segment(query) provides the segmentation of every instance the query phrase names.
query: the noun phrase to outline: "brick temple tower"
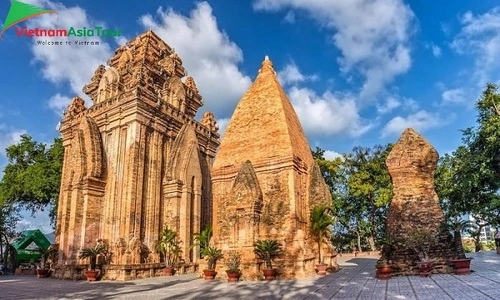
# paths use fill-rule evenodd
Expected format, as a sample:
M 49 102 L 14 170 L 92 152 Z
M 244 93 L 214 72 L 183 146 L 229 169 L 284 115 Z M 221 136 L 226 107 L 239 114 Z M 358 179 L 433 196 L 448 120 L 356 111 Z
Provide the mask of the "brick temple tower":
M 155 249 L 160 230 L 166 225 L 179 232 L 183 258 L 187 267 L 194 265 L 199 257 L 198 250 L 189 246 L 192 235 L 211 222 L 211 191 L 210 170 L 219 142 L 219 135 L 213 114 L 207 112 L 199 123 L 194 117 L 203 103 L 193 78 L 187 76 L 178 54 L 151 31 L 147 31 L 116 50 L 107 67 L 100 65 L 83 91 L 92 99 L 92 105 L 87 109 L 82 98 L 75 98 L 65 113 L 60 127 L 65 153 L 57 220 L 56 239 L 60 249 L 59 262 L 62 269 L 55 273 L 60 277 L 72 277 L 71 267 L 82 262 L 78 260 L 78 253 L 83 248 L 95 245 L 98 239 L 108 244 L 114 255 L 110 268 L 106 274 L 110 279 L 123 279 L 154 275 L 156 263 L 160 263 L 160 258 Z
M 445 225 L 445 215 L 439 203 L 438 195 L 435 190 L 434 177 L 438 161 L 438 154 L 434 147 L 419 133 L 411 128 L 406 128 L 386 159 L 386 165 L 390 174 L 393 186 L 393 195 L 387 215 L 387 239 L 391 245 L 383 249 L 382 254 L 391 263 L 393 275 L 409 275 L 418 273 L 418 263 L 421 259 L 418 255 L 418 248 L 428 247 L 428 255 L 433 261 L 433 273 L 449 273 L 454 271 L 450 266 L 450 259 L 458 258 L 457 245 Z
M 318 250 L 309 233 L 309 219 L 310 209 L 317 204 L 331 204 L 331 195 L 312 156 L 310 148 L 298 118 L 290 102 L 282 89 L 271 61 L 266 57 L 253 84 L 239 102 L 226 130 L 212 168 L 214 243 L 225 251 L 234 250 L 242 253 L 243 267 L 243 277 L 247 279 L 255 279 L 261 274 L 259 270 L 260 265 L 253 252 L 253 243 L 260 239 L 275 239 L 283 245 L 286 253 L 275 262 L 282 278 L 298 278 L 314 275 L 314 266 L 317 262 Z M 331 259 L 333 252 L 325 249 L 324 253 Z

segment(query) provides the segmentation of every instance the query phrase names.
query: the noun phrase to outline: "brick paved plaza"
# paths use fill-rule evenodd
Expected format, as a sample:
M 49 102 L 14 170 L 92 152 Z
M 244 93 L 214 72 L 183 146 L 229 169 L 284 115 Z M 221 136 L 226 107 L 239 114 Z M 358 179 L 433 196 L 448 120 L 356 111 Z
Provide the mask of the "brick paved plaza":
M 0 299 L 170 299 L 440 299 L 500 299 L 500 256 L 493 251 L 471 254 L 473 258 L 471 266 L 474 272 L 467 276 L 443 275 L 433 275 L 427 279 L 416 276 L 408 277 L 399 277 L 384 281 L 374 278 L 375 257 L 362 256 L 357 258 L 347 257 L 340 258 L 341 270 L 337 273 L 326 276 L 300 280 L 283 280 L 272 282 L 242 282 L 231 284 L 219 281 L 206 282 L 192 275 L 182 275 L 170 277 L 162 277 L 124 282 L 102 282 L 68 281 L 52 279 L 38 279 L 33 276 L 0 276 Z

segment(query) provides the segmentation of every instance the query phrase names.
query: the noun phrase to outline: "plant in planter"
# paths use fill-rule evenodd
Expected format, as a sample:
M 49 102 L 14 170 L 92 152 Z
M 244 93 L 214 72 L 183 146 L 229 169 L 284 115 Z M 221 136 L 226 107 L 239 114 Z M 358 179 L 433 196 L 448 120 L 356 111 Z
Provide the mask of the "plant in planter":
M 387 259 L 381 259 L 377 261 L 376 268 L 376 277 L 379 279 L 389 279 L 391 278 L 392 268 L 390 264 Z
M 470 274 L 470 268 L 471 258 L 467 258 L 463 247 L 461 233 L 466 230 L 473 228 L 475 227 L 472 222 L 468 220 L 463 220 L 457 217 L 449 220 L 446 224 L 447 229 L 452 232 L 454 238 L 455 250 L 454 248 L 456 257 L 450 261 L 454 266 L 457 275 L 463 275 Z
M 276 277 L 277 269 L 273 268 L 272 261 L 281 254 L 282 250 L 282 245 L 275 240 L 266 239 L 268 240 L 257 240 L 254 244 L 254 252 L 260 259 L 264 260 L 266 268 L 263 271 L 266 280 L 274 280 Z
M 207 269 L 203 270 L 205 280 L 213 280 L 218 272 L 215 271 L 216 263 L 218 260 L 223 258 L 222 250 L 215 247 L 210 246 L 206 246 L 201 253 L 204 259 L 205 258 L 207 262 Z
M 86 259 L 88 258 L 90 262 L 89 265 L 89 270 L 85 271 L 85 274 L 87 278 L 87 281 L 95 281 L 97 278 L 100 272 L 100 270 L 96 270 L 97 262 L 97 257 L 100 255 L 104 254 L 108 251 L 106 247 L 103 243 L 99 243 L 95 246 L 82 249 L 79 256 L 80 259 Z
M 330 234 L 329 227 L 334 224 L 334 220 L 331 214 L 332 210 L 330 207 L 323 205 L 319 205 L 314 207 L 311 211 L 310 218 L 310 231 L 313 236 L 318 244 L 319 255 L 318 260 L 318 265 L 316 265 L 317 273 L 319 275 L 326 275 L 326 272 L 328 265 L 323 262 L 322 252 L 323 238 L 330 238 Z
M 241 256 L 238 252 L 234 251 L 230 251 L 228 254 L 228 258 L 226 259 L 225 264 L 228 269 L 226 271 L 228 278 L 228 282 L 238 282 L 241 275 L 240 264 L 241 266 Z
M 418 264 L 420 271 L 420 276 L 426 277 L 430 275 L 432 271 L 433 265 L 433 260 L 430 256 L 430 249 L 434 246 L 436 242 L 436 238 L 433 232 L 429 230 L 421 228 L 413 231 L 410 236 L 406 241 L 406 245 L 411 248 L 417 253 L 419 260 Z
M 52 261 L 57 253 L 58 253 L 58 250 L 53 244 L 46 249 L 43 249 L 39 248 L 38 251 L 39 251 L 41 255 L 39 268 L 37 268 L 36 273 L 38 278 L 44 278 L 48 276 L 50 267 L 46 265 L 49 259 Z
M 199 246 L 200 248 L 200 255 L 203 256 L 202 254 L 205 248 L 209 247 L 210 240 L 212 236 L 212 230 L 211 226 L 207 226 L 199 233 L 195 233 L 194 236 L 194 241 L 192 246 L 191 247 Z
M 218 272 L 215 271 L 216 261 L 223 258 L 222 250 L 215 247 L 210 246 L 210 240 L 212 236 L 212 230 L 211 226 L 207 226 L 199 233 L 194 234 L 194 242 L 192 247 L 196 246 L 200 246 L 200 256 L 206 260 L 207 264 L 207 269 L 203 270 L 205 280 L 213 280 Z
M 172 276 L 174 274 L 176 265 L 181 252 L 181 249 L 179 245 L 180 241 L 178 240 L 177 233 L 171 229 L 166 226 L 160 233 L 158 242 L 157 247 L 157 251 L 164 257 L 165 263 L 164 275 L 168 276 Z
M 386 238 L 385 238 L 381 248 L 382 255 L 381 259 L 378 260 L 376 266 L 376 277 L 380 279 L 390 279 L 391 277 L 392 270 L 392 266 L 390 262 L 390 258 L 392 258 L 392 256 L 394 249 L 394 245 L 392 240 L 390 237 Z

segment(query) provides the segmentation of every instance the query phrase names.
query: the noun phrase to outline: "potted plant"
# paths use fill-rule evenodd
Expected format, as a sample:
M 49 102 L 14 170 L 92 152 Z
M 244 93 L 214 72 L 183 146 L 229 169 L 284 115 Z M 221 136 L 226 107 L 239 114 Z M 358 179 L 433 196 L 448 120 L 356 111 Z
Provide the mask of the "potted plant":
M 334 222 L 334 218 L 330 215 L 332 211 L 330 207 L 323 205 L 319 205 L 314 207 L 311 211 L 310 218 L 310 231 L 313 236 L 318 244 L 318 263 L 316 266 L 318 276 L 319 275 L 326 275 L 326 272 L 328 265 L 323 262 L 322 252 L 323 238 L 329 238 L 329 228 Z
M 462 244 L 462 240 L 461 233 L 466 230 L 474 227 L 472 222 L 468 220 L 464 220 L 456 217 L 447 222 L 446 226 L 448 230 L 453 233 L 455 248 L 455 253 L 456 257 L 450 260 L 454 267 L 457 275 L 463 275 L 470 274 L 470 268 L 471 258 L 467 258 Z
M 195 233 L 194 236 L 194 241 L 192 246 L 191 247 L 199 246 L 200 248 L 200 252 L 201 256 L 204 250 L 204 249 L 208 247 L 212 236 L 212 230 L 211 226 L 207 226 L 199 233 Z
M 254 252 L 260 259 L 264 260 L 266 268 L 262 270 L 264 275 L 265 279 L 269 281 L 274 280 L 276 277 L 277 269 L 273 268 L 272 261 L 281 254 L 282 250 L 282 245 L 275 240 L 265 239 L 267 240 L 257 240 L 254 244 Z
M 99 243 L 95 246 L 82 249 L 79 256 L 80 259 L 87 259 L 87 257 L 90 261 L 89 266 L 89 270 L 85 270 L 85 274 L 87 278 L 87 281 L 95 281 L 97 278 L 99 274 L 100 270 L 96 270 L 97 261 L 97 257 L 102 254 L 106 253 L 107 250 L 105 245 L 101 243 Z
M 417 253 L 419 260 L 418 264 L 420 276 L 425 277 L 430 276 L 433 266 L 433 260 L 430 256 L 430 251 L 431 247 L 435 244 L 436 240 L 433 232 L 429 230 L 421 228 L 413 231 L 410 236 L 406 241 L 406 245 L 412 249 Z
M 228 254 L 228 258 L 226 259 L 225 264 L 228 269 L 226 271 L 228 279 L 228 282 L 238 282 L 241 275 L 240 265 L 241 263 L 241 256 L 238 252 L 234 251 L 230 251 Z
M 168 276 L 172 276 L 175 271 L 175 266 L 178 260 L 181 250 L 176 232 L 166 226 L 160 233 L 158 242 L 157 247 L 158 252 L 162 254 L 165 261 L 164 275 Z
M 39 251 L 41 255 L 39 268 L 37 268 L 36 273 L 38 278 L 44 278 L 48 276 L 49 270 L 47 263 L 49 259 L 53 260 L 53 258 L 58 251 L 58 249 L 52 245 L 51 245 L 46 249 L 39 248 L 38 251 Z
M 380 279 L 391 279 L 392 267 L 390 259 L 392 258 L 392 256 L 394 249 L 393 241 L 390 237 L 386 237 L 383 242 L 381 251 L 382 257 L 377 261 L 376 268 L 376 277 Z
M 377 261 L 376 268 L 376 277 L 379 279 L 389 279 L 391 278 L 392 268 L 390 264 L 387 259 L 382 258 Z
M 223 258 L 222 250 L 215 247 L 210 246 L 206 246 L 201 253 L 204 259 L 205 258 L 207 262 L 207 269 L 203 270 L 205 280 L 213 280 L 215 277 L 217 273 L 215 270 L 216 263 L 218 260 Z

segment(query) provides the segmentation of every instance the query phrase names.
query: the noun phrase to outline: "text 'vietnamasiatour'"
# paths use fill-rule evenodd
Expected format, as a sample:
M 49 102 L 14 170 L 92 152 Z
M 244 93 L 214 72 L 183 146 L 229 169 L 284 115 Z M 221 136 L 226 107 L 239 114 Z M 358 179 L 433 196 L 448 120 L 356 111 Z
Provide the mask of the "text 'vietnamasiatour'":
M 119 30 L 105 29 L 101 27 L 96 27 L 92 29 L 88 29 L 84 27 L 80 29 L 75 29 L 73 26 L 68 29 L 45 29 L 35 28 L 29 29 L 26 27 L 22 27 L 20 28 L 15 28 L 16 35 L 20 37 L 22 36 L 29 37 L 114 37 L 121 36 L 121 31 Z

